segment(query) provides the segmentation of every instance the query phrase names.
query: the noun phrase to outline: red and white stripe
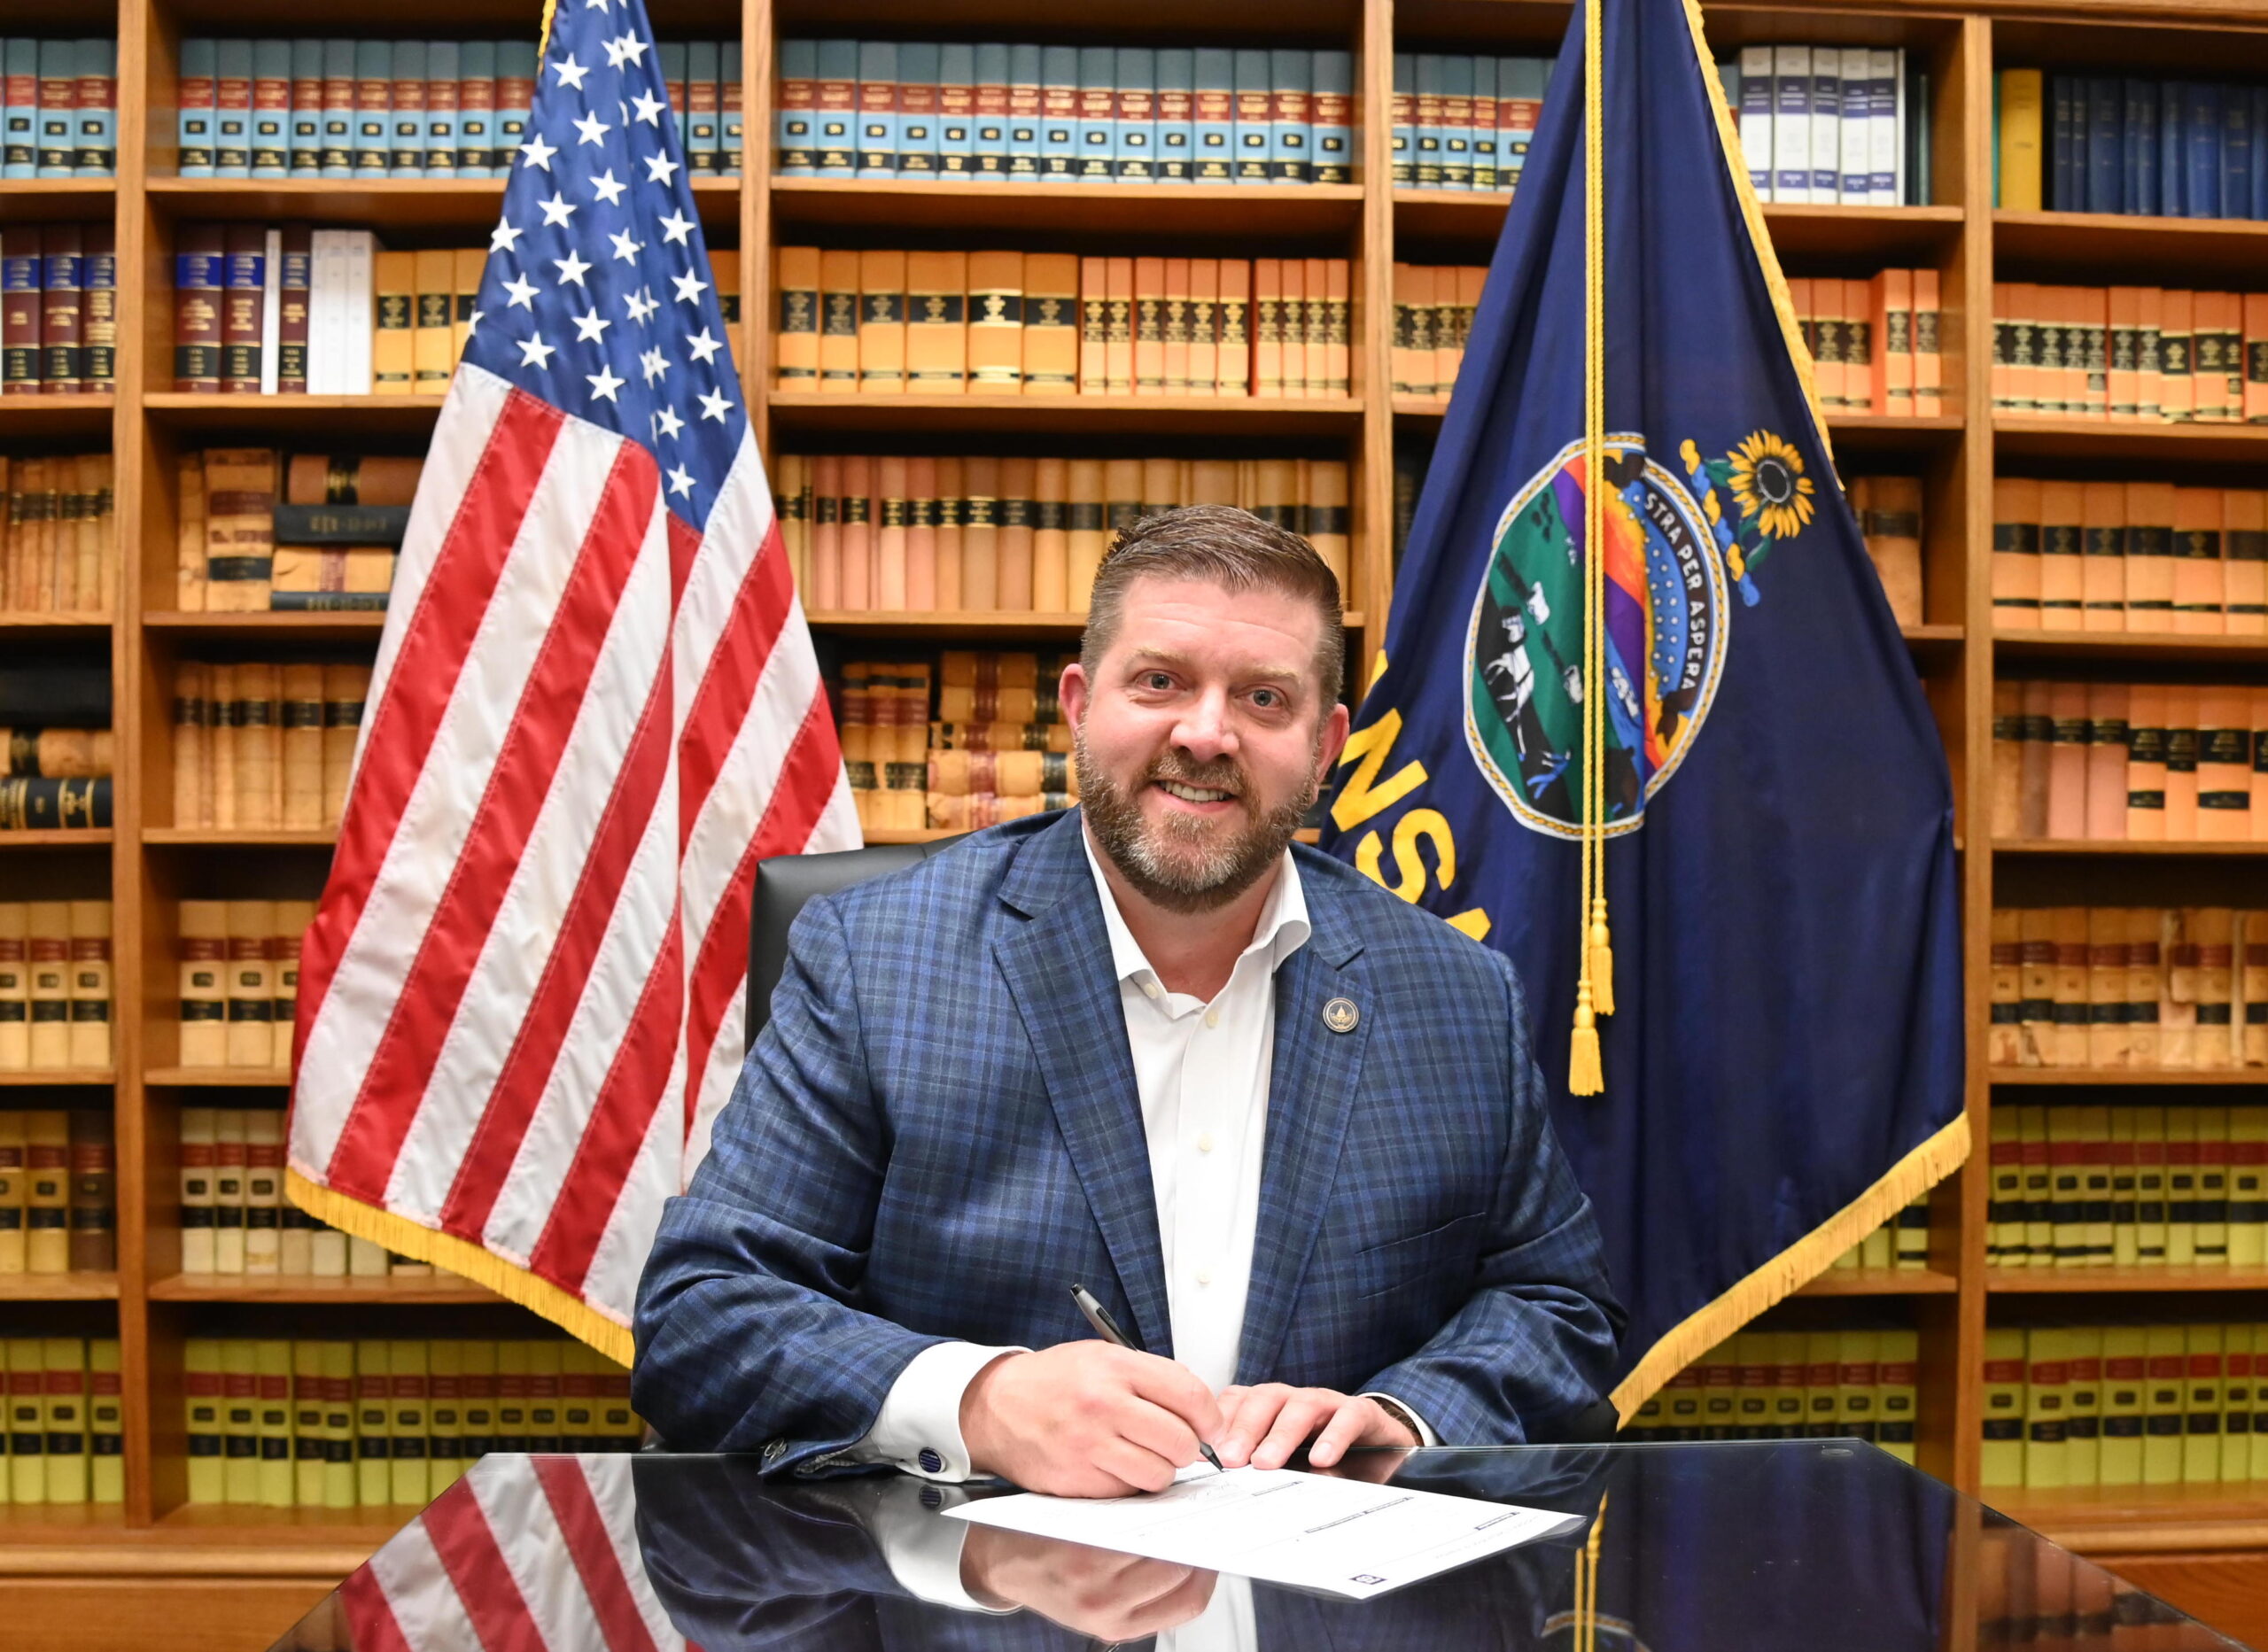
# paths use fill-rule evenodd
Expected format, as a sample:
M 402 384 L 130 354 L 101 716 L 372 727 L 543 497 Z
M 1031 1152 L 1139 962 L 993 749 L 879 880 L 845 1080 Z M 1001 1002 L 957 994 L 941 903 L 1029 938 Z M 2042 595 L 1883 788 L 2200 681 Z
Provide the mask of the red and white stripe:
M 647 1578 L 634 1531 L 631 1455 L 485 1458 L 347 1578 L 336 1598 L 348 1644 L 365 1652 L 420 1652 L 437 1648 L 481 1648 L 495 1652 L 676 1652 L 691 1645 L 673 1626 Z
M 690 1175 L 741 1065 L 749 881 L 764 856 L 855 846 L 859 840 L 835 734 L 753 441 L 746 437 L 703 534 L 668 514 L 655 461 L 641 446 L 560 411 L 467 362 L 443 407 L 401 555 L 330 878 L 303 952 L 290 1163 L 313 1183 L 484 1249 L 550 1282 L 624 1326 L 662 1202 Z

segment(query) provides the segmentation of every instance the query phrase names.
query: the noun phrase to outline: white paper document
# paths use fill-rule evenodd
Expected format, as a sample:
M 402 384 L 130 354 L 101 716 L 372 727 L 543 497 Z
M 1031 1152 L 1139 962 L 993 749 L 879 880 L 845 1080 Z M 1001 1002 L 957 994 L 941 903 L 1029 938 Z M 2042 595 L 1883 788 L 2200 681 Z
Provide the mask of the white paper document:
M 975 1501 L 946 1511 L 950 1517 L 1349 1598 L 1365 1599 L 1463 1564 L 1581 1524 L 1581 1516 L 1395 1486 L 1249 1467 L 1222 1473 L 1194 1468 L 1163 1493 L 1110 1500 L 1087 1500 L 1024 1493 Z

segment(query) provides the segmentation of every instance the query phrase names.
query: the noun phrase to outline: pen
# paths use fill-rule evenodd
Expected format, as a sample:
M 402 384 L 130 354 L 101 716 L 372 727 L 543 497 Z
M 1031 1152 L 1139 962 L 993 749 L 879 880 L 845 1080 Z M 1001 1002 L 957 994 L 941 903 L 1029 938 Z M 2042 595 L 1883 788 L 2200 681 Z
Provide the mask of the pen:
M 1074 1302 L 1094 1331 L 1104 1339 L 1119 1347 L 1134 1350 L 1136 1346 L 1119 1327 L 1098 1299 L 1081 1284 L 1074 1283 L 1070 1288 Z M 1200 1452 L 1220 1472 L 1226 1472 L 1212 1445 L 1200 1441 Z

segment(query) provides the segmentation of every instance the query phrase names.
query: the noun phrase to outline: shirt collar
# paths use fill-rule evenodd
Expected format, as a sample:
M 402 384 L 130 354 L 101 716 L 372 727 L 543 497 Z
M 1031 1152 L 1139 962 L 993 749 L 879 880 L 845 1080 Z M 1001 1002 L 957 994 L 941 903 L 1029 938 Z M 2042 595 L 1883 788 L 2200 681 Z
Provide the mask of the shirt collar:
M 1288 849 L 1283 853 L 1278 877 L 1260 912 L 1252 938 L 1239 958 L 1266 950 L 1270 973 L 1309 939 L 1311 930 L 1301 879 L 1294 858 Z M 1115 895 L 1082 822 L 1081 842 L 1095 884 L 1110 943 L 1115 976 L 1122 981 L 1156 973 L 1124 920 Z

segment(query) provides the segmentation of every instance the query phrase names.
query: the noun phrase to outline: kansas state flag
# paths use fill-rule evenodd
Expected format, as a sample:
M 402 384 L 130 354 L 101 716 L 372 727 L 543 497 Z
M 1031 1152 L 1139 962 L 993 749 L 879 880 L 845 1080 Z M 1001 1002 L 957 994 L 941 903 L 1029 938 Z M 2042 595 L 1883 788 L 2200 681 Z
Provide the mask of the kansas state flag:
M 1617 1399 L 1627 1413 L 1683 1365 L 1822 1268 L 1965 1156 L 1961 951 L 1949 772 L 1922 688 L 1833 471 L 1788 303 L 1698 33 L 1682 0 L 1604 0 L 1604 533 L 1606 889 L 1612 925 L 1616 1012 L 1601 1020 L 1604 1094 L 1566 1093 L 1578 963 L 1585 624 L 1585 42 L 1578 7 L 1491 270 L 1399 574 L 1384 655 L 1341 766 L 1325 844 L 1384 884 L 1507 954 L 1521 972 L 1557 1128 L 1602 1220 L 1615 1286 L 1632 1313 Z

